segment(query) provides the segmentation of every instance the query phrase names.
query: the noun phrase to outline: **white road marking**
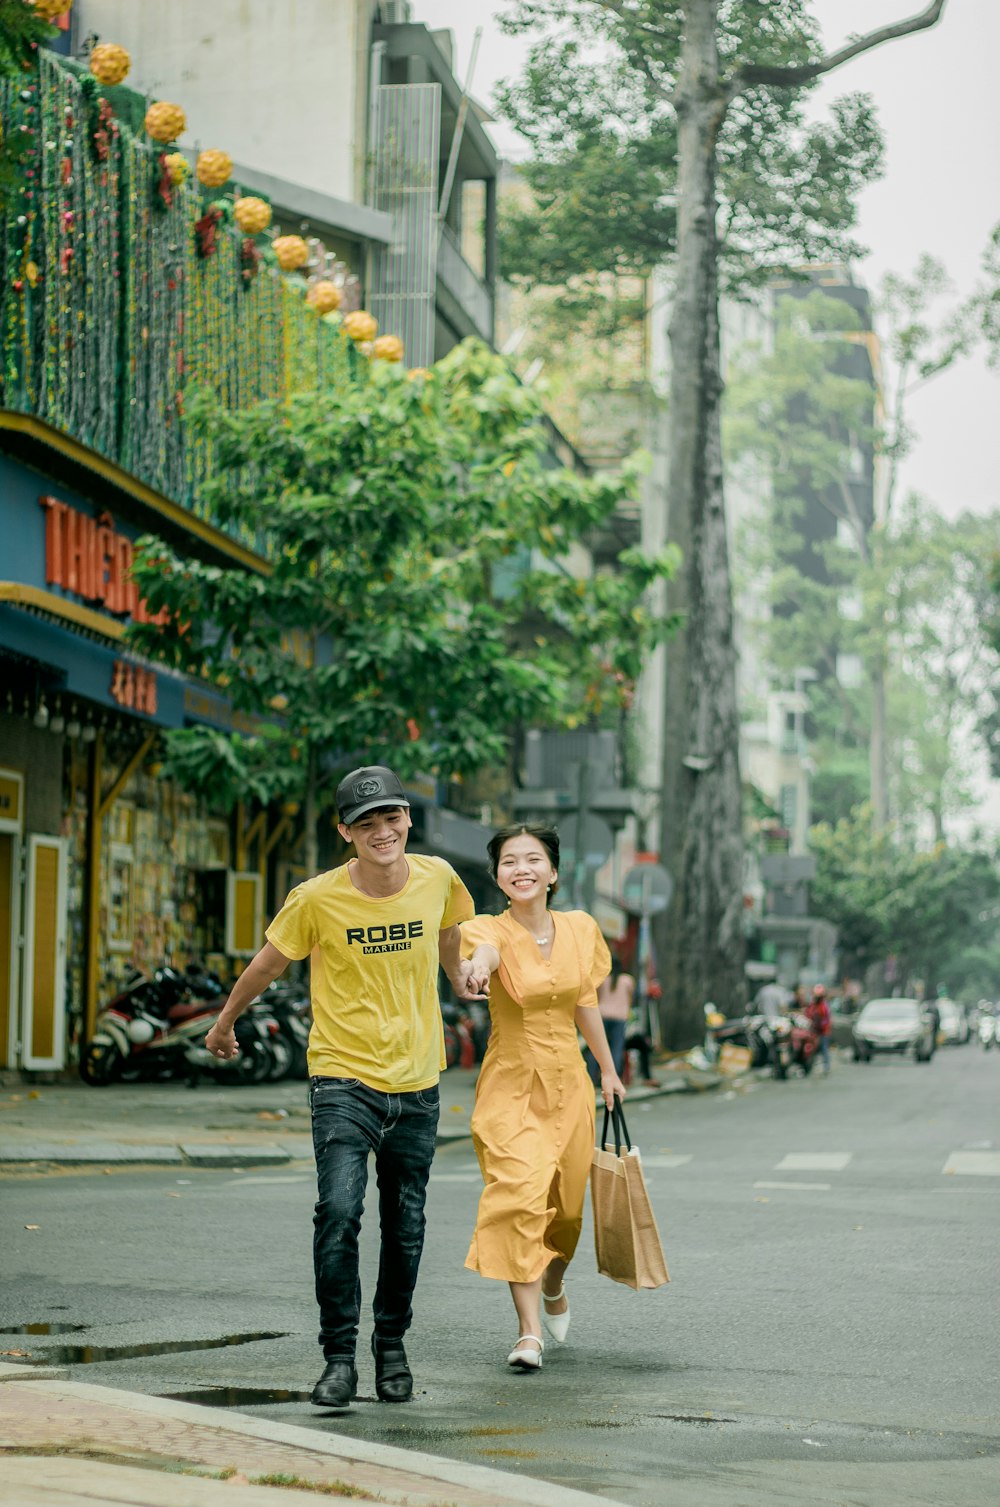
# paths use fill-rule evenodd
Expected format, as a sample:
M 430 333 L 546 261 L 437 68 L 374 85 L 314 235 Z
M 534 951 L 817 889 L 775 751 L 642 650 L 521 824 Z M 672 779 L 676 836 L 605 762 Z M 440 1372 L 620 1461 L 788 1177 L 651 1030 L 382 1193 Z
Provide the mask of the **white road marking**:
M 653 1154 L 640 1156 L 643 1168 L 667 1168 L 678 1167 L 689 1163 L 692 1159 L 692 1155 L 674 1154 Z
M 758 1189 L 781 1190 L 814 1191 L 830 1191 L 833 1185 L 826 1183 L 810 1183 L 767 1181 L 757 1181 L 752 1186 Z
M 845 1170 L 852 1158 L 852 1154 L 839 1152 L 812 1153 L 808 1152 L 787 1154 L 775 1167 L 775 1171 L 820 1171 L 831 1172 Z
M 951 1154 L 942 1170 L 943 1174 L 988 1176 L 1000 1176 L 1000 1151 L 983 1151 L 961 1150 Z

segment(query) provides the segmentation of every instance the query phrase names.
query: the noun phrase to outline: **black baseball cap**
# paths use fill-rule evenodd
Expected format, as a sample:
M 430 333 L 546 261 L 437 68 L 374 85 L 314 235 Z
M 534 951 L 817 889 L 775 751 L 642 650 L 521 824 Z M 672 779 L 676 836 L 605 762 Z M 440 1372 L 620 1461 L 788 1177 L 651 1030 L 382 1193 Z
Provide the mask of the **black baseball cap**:
M 396 807 L 409 808 L 410 804 L 406 798 L 399 777 L 389 768 L 382 766 L 367 766 L 355 770 L 345 776 L 338 784 L 336 798 L 340 820 L 346 826 L 350 826 L 363 815 L 379 807 Z

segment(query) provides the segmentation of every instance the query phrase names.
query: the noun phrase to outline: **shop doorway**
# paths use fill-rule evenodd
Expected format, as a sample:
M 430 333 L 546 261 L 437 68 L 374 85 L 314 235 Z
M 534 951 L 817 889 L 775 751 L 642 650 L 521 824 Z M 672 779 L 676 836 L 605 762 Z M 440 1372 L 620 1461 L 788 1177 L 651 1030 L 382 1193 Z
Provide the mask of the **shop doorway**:
M 65 1000 L 68 890 L 67 879 L 67 842 L 62 838 L 33 833 L 23 839 L 24 778 L 16 771 L 0 770 L 0 1054 L 5 1067 L 55 1071 L 65 1066 L 66 1046 Z

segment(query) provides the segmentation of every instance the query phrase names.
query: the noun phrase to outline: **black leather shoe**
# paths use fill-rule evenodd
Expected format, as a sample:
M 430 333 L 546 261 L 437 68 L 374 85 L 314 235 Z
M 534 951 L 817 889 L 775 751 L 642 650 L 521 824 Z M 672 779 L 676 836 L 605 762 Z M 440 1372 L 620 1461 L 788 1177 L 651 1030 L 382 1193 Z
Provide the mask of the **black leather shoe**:
M 375 1362 L 376 1392 L 379 1399 L 386 1402 L 398 1403 L 410 1401 L 413 1390 L 413 1378 L 407 1360 L 402 1340 L 383 1341 L 373 1334 L 371 1343 Z
M 312 1404 L 319 1407 L 338 1410 L 347 1408 L 352 1400 L 356 1397 L 358 1376 L 354 1366 L 349 1360 L 335 1359 L 328 1362 L 311 1395 Z

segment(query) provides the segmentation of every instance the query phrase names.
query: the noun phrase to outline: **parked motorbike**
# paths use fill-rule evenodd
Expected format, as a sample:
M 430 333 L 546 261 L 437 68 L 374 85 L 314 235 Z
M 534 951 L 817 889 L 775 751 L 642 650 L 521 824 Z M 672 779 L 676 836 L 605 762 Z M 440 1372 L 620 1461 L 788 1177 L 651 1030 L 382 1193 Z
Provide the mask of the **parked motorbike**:
M 998 1021 L 996 1016 L 990 1013 L 983 1013 L 979 1019 L 977 1031 L 979 1041 L 984 1050 L 990 1050 L 998 1040 Z
M 747 1015 L 737 1018 L 730 1019 L 721 1014 L 713 1004 L 704 1006 L 706 1025 L 705 1052 L 710 1061 L 717 1061 L 725 1044 L 747 1048 L 750 1054 L 749 1067 L 763 1067 L 772 1062 L 774 1043 L 773 1023 L 766 1015 Z
M 445 1047 L 446 1067 L 450 1068 L 457 1065 L 466 1068 L 474 1066 L 476 1061 L 476 1051 L 472 1021 L 464 1005 L 442 1001 L 440 1006 L 442 1015 Z
M 820 1037 L 812 1021 L 802 1012 L 793 1011 L 770 1021 L 773 1038 L 772 1065 L 774 1078 L 785 1079 L 791 1067 L 797 1066 L 805 1077 L 810 1073 L 818 1050 Z
M 267 988 L 255 1003 L 276 1021 L 279 1030 L 270 1043 L 275 1056 L 275 1064 L 270 1076 L 273 1082 L 288 1078 L 303 1080 L 308 1078 L 308 1046 L 311 1022 L 311 1007 L 309 997 L 293 984 L 277 981 Z
M 150 974 L 134 968 L 125 985 L 99 1015 L 94 1034 L 80 1058 L 80 1076 L 87 1085 L 101 1087 L 125 1077 L 145 1078 L 185 1076 L 193 1083 L 203 1069 L 242 1081 L 257 1082 L 268 1075 L 274 1060 L 268 1041 L 270 1033 L 265 1016 L 251 1012 L 238 1023 L 236 1034 L 241 1053 L 229 1063 L 219 1062 L 204 1046 L 204 1040 L 218 1016 L 226 991 L 218 977 L 190 968 L 185 974 L 166 966 Z

